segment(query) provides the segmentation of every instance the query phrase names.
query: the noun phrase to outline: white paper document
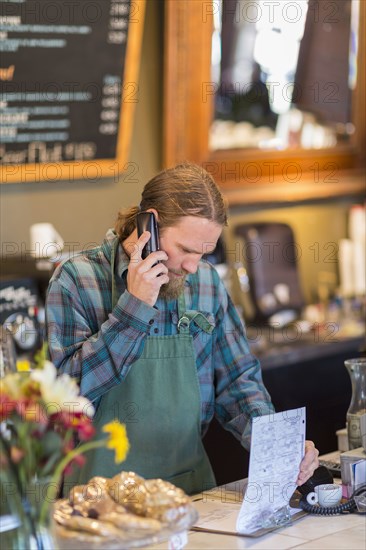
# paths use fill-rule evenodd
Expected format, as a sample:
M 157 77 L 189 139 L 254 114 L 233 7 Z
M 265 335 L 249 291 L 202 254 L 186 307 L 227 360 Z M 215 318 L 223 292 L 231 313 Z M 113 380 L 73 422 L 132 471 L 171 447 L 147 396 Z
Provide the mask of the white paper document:
M 248 483 L 244 498 L 236 522 L 236 532 L 243 534 L 249 534 L 270 526 L 273 522 L 281 524 L 283 512 L 291 513 L 288 507 L 290 499 L 296 488 L 296 480 L 298 476 L 300 463 L 304 455 L 305 443 L 306 413 L 305 407 L 253 418 Z

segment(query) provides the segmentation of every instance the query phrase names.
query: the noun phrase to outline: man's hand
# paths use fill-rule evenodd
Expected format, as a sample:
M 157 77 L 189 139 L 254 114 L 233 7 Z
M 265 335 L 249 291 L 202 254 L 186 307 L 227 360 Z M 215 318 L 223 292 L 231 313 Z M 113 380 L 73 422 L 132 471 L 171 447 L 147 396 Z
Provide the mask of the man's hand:
M 318 455 L 319 457 L 319 452 L 312 441 L 305 441 L 305 455 L 300 465 L 300 470 L 298 478 L 296 482 L 299 487 L 306 482 L 313 474 L 315 469 L 319 466 Z
M 163 261 L 168 259 L 167 254 L 163 251 L 158 251 L 151 253 L 148 257 L 143 260 L 141 254 L 143 248 L 150 238 L 150 233 L 146 230 L 131 248 L 130 261 L 127 277 L 127 289 L 133 295 L 151 306 L 155 305 L 161 286 L 169 282 L 168 271 L 167 267 L 161 263 L 157 263 L 158 260 Z

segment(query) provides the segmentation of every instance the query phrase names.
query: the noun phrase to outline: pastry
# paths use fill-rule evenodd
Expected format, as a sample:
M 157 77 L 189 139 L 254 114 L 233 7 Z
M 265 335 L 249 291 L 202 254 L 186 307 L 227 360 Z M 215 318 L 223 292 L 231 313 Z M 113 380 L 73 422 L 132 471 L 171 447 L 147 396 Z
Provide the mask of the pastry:
M 145 486 L 147 491 L 147 495 L 145 501 L 145 515 L 148 517 L 157 519 L 165 523 L 171 523 L 179 520 L 183 515 L 187 513 L 188 506 L 190 505 L 190 499 L 183 490 L 168 482 L 161 479 L 150 479 L 145 481 Z
M 159 479 L 152 479 L 146 480 L 132 472 L 122 472 L 110 480 L 108 487 L 109 493 L 114 500 L 125 507 L 129 512 L 161 521 L 165 523 L 171 523 L 177 520 L 186 513 L 190 500 L 183 490 L 166 481 Z
M 145 504 L 147 493 L 145 486 L 145 479 L 132 472 L 127 472 L 123 471 L 109 480 L 108 487 L 109 496 L 119 504 L 125 507 L 130 512 L 140 515 L 145 515 L 144 511 L 146 507 Z
M 117 512 L 113 512 L 101 517 L 100 515 L 99 520 L 109 522 L 119 529 L 133 533 L 136 538 L 140 538 L 141 536 L 154 534 L 160 531 L 162 527 L 162 523 L 155 519 L 142 517 L 134 514 L 128 513 L 121 514 Z
M 113 524 L 106 522 L 102 522 L 97 520 L 76 515 L 67 516 L 67 515 L 62 516 L 56 515 L 55 518 L 59 524 L 60 524 L 64 527 L 77 531 L 81 531 L 104 537 L 117 539 L 123 537 L 123 531 L 116 528 Z
M 172 484 L 161 479 L 150 479 L 146 480 L 133 472 L 123 472 L 110 479 L 99 477 L 93 477 L 88 484 L 75 486 L 70 492 L 69 498 L 58 501 L 55 506 L 54 519 L 61 539 L 66 537 L 85 542 L 90 538 L 93 543 L 106 546 L 112 541 L 119 543 L 125 541 L 142 541 L 160 534 L 178 524 L 181 519 L 188 514 L 191 505 L 189 497 L 183 491 Z
M 96 519 L 101 515 L 105 515 L 114 511 L 125 512 L 125 509 L 120 506 L 112 499 L 107 490 L 107 479 L 100 477 L 94 477 L 85 485 L 79 485 L 72 488 L 69 495 L 69 502 L 73 507 L 75 512 L 82 516 Z

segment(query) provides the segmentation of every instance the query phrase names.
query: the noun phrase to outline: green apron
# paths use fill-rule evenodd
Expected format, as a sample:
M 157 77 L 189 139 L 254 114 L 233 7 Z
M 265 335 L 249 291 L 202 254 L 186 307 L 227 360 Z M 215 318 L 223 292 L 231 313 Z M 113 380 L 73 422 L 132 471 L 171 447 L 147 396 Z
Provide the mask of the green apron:
M 126 460 L 120 464 L 114 463 L 114 452 L 105 448 L 100 448 L 86 453 L 86 465 L 65 480 L 65 490 L 76 484 L 85 484 L 92 476 L 112 477 L 121 471 L 133 471 L 145 478 L 160 478 L 170 481 L 191 495 L 216 486 L 215 478 L 201 439 L 201 407 L 200 392 L 192 337 L 189 333 L 189 326 L 193 319 L 203 331 L 211 332 L 213 328 L 201 312 L 185 310 L 185 302 L 183 293 L 178 300 L 178 334 L 171 336 L 147 336 L 142 354 L 138 360 L 132 364 L 129 372 L 124 380 L 109 391 L 102 397 L 94 419 L 97 438 L 106 437 L 102 430 L 103 425 L 116 419 L 126 424 L 127 433 L 130 443 L 130 450 Z M 119 240 L 113 248 L 111 261 L 113 286 L 112 291 L 112 309 L 116 305 L 118 298 L 114 274 L 114 267 L 116 252 Z

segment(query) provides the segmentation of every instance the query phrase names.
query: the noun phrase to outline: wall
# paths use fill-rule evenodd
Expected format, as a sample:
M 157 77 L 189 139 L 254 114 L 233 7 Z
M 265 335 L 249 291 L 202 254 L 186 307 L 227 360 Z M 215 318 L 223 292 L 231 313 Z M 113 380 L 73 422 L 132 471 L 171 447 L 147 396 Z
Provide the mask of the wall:
M 157 0 L 149 0 L 147 3 L 141 61 L 138 102 L 136 108 L 130 158 L 129 177 L 121 177 L 118 181 L 104 180 L 96 182 L 78 181 L 50 183 L 44 182 L 0 185 L 0 225 L 2 248 L 3 252 L 7 242 L 15 243 L 20 252 L 29 246 L 29 227 L 36 222 L 52 222 L 67 243 L 77 242 L 82 246 L 92 242 L 100 242 L 108 227 L 112 227 L 118 208 L 137 204 L 143 184 L 160 169 L 161 163 L 162 62 L 163 38 L 163 15 L 162 4 Z
M 333 289 L 339 282 L 337 252 L 338 240 L 347 236 L 348 220 L 348 213 L 353 201 L 344 199 L 323 204 L 312 204 L 289 207 L 283 207 L 275 209 L 261 209 L 254 212 L 231 213 L 229 227 L 225 234 L 228 245 L 228 258 L 231 263 L 242 260 L 238 251 L 243 251 L 243 244 L 233 234 L 233 229 L 236 224 L 255 222 L 280 222 L 289 224 L 293 230 L 298 252 L 298 263 L 300 279 L 300 283 L 304 293 L 305 299 L 309 304 L 318 301 L 318 284 L 321 278 L 334 279 Z M 235 294 L 236 301 L 240 303 L 240 297 Z
M 0 223 L 2 250 L 6 250 L 7 243 L 11 243 L 20 253 L 29 248 L 29 228 L 33 223 L 45 221 L 52 222 L 67 243 L 79 243 L 80 247 L 101 241 L 107 228 L 112 226 L 118 209 L 137 203 L 144 183 L 161 168 L 163 69 L 163 2 L 159 0 L 147 0 L 145 26 L 141 60 L 138 102 L 136 106 L 128 175 L 121 176 L 118 181 L 106 180 L 96 182 L 80 181 L 50 183 L 46 182 L 0 185 Z M 350 202 L 345 200 L 334 204 L 298 206 L 290 208 L 266 209 L 243 213 L 231 212 L 230 225 L 245 221 L 264 220 L 283 221 L 292 225 L 297 240 L 304 252 L 300 260 L 300 276 L 307 301 L 316 300 L 318 272 L 327 270 L 337 275 L 337 263 L 332 259 L 328 262 L 327 255 L 333 250 L 324 247 L 346 235 L 347 215 Z M 316 252 L 311 246 L 319 247 L 319 260 L 314 256 Z M 78 244 L 68 245 L 77 249 Z M 232 239 L 229 227 L 228 238 Z M 229 248 L 233 245 L 229 239 Z

